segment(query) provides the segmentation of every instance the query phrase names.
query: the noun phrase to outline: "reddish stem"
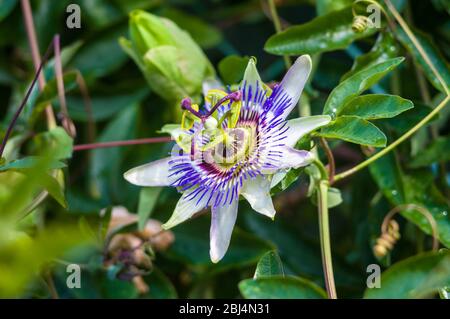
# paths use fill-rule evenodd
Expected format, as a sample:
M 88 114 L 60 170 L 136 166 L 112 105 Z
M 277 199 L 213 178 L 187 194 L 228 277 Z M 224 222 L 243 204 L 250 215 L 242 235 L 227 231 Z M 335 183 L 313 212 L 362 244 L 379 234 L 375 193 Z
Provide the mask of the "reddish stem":
M 104 148 L 134 145 L 145 144 L 160 143 L 164 143 L 172 141 L 171 137 L 156 137 L 152 138 L 146 138 L 130 140 L 120 141 L 103 142 L 97 143 L 76 145 L 73 147 L 73 151 L 89 150 L 93 149 Z
M 46 83 L 44 75 L 40 73 L 38 73 L 39 67 L 42 64 L 39 50 L 35 28 L 33 19 L 32 10 L 30 5 L 29 0 L 21 0 L 22 11 L 24 16 L 25 27 L 31 51 L 32 57 L 33 62 L 35 70 L 39 75 L 39 86 L 41 91 L 42 91 Z M 47 117 L 48 126 L 51 127 L 55 126 L 55 119 L 53 110 L 51 105 L 47 105 L 45 110 Z
M 53 47 L 53 41 L 52 41 L 45 54 L 37 70 L 33 80 L 31 84 L 26 93 L 25 97 L 22 101 L 19 107 L 13 117 L 8 127 L 0 147 L 0 157 L 2 156 L 7 142 L 11 134 L 16 122 L 18 118 L 25 106 L 42 70 L 45 63 L 48 59 L 52 51 Z
M 320 141 L 325 151 L 326 155 L 328 159 L 328 167 L 329 173 L 328 171 L 329 176 L 329 180 L 330 184 L 333 184 L 334 182 L 335 170 L 335 162 L 333 154 L 331 149 L 328 144 L 328 143 L 325 138 L 321 138 Z
M 62 65 L 60 43 L 60 37 L 57 33 L 54 38 L 54 49 L 55 71 L 55 75 L 57 83 L 57 88 L 60 105 L 61 110 L 62 124 L 67 133 L 73 138 L 76 136 L 76 128 L 74 124 L 69 115 L 67 107 L 65 94 L 64 83 L 64 78 Z

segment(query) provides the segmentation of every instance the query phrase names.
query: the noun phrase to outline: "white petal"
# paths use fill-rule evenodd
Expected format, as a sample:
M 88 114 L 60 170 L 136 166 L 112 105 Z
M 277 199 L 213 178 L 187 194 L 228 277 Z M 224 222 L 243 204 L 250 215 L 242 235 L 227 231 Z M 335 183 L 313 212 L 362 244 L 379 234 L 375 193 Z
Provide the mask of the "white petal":
M 191 194 L 196 190 L 189 190 L 184 192 L 182 196 L 179 200 L 172 215 L 168 221 L 161 226 L 165 229 L 169 229 L 185 221 L 190 218 L 196 213 L 205 208 L 210 195 L 205 195 L 199 202 L 199 195 L 193 198 L 192 198 Z
M 280 167 L 283 168 L 297 168 L 308 165 L 310 164 L 313 158 L 313 156 L 310 152 L 303 150 L 298 150 L 288 147 L 283 147 L 282 152 L 283 152 L 282 157 L 282 163 Z
M 257 176 L 256 178 L 246 180 L 243 184 L 240 194 L 249 202 L 252 208 L 256 211 L 273 219 L 276 212 L 273 205 L 272 199 L 270 195 L 271 181 L 266 177 L 261 176 Z
M 283 171 L 279 172 L 278 172 L 273 175 L 271 183 L 270 188 L 272 188 L 279 184 L 284 178 L 286 176 L 287 172 Z
M 232 204 L 222 206 L 212 207 L 212 215 L 210 233 L 210 257 L 212 262 L 216 263 L 222 259 L 226 252 L 229 246 L 232 233 L 236 220 L 237 216 L 238 206 L 238 198 L 231 203 Z
M 252 86 L 253 90 L 258 86 L 260 89 L 264 87 L 264 85 L 256 68 L 256 64 L 254 59 L 253 58 L 249 60 L 249 61 L 245 71 L 243 81 L 243 85 L 244 83 L 248 86 Z
M 170 167 L 169 162 L 172 159 L 170 157 L 159 160 L 143 165 L 134 168 L 124 173 L 124 178 L 129 182 L 136 185 L 141 186 L 170 186 L 173 181 L 169 176 L 170 175 L 169 170 Z
M 280 85 L 288 95 L 291 99 L 290 106 L 283 112 L 282 117 L 285 119 L 296 105 L 299 99 L 311 71 L 312 65 L 311 58 L 307 55 L 301 55 L 295 62 L 284 77 Z
M 313 116 L 297 118 L 289 121 L 288 122 L 289 129 L 287 133 L 287 139 L 284 140 L 284 142 L 287 146 L 294 147 L 298 140 L 307 134 L 313 131 L 318 128 L 327 124 L 331 121 L 331 117 L 327 115 L 320 115 L 316 116 Z

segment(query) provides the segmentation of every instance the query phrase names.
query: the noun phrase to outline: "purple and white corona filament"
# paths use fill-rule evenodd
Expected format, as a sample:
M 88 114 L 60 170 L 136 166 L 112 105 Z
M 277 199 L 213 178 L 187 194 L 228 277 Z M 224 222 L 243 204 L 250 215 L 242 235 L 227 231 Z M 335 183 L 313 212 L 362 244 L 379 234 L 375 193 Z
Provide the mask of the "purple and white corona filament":
M 281 82 L 271 90 L 261 81 L 253 59 L 249 63 L 238 91 L 228 94 L 217 89 L 204 91 L 206 114 L 193 107 L 186 98 L 182 104 L 184 109 L 196 116 L 196 120 L 190 128 L 180 126 L 170 131 L 178 146 L 170 157 L 137 167 L 125 173 L 124 177 L 131 183 L 142 186 L 173 186 L 183 193 L 170 219 L 163 225 L 167 229 L 185 221 L 204 208 L 211 207 L 212 217 L 210 235 L 210 257 L 214 263 L 222 259 L 228 248 L 238 209 L 238 203 L 241 196 L 247 200 L 255 211 L 271 218 L 276 214 L 270 195 L 270 189 L 279 182 L 290 168 L 296 168 L 310 164 L 314 156 L 307 151 L 294 149 L 296 142 L 304 135 L 330 122 L 331 118 L 326 115 L 306 117 L 289 120 L 285 119 L 296 105 L 311 70 L 311 61 L 308 55 L 299 57 Z M 217 98 L 211 101 L 211 96 Z

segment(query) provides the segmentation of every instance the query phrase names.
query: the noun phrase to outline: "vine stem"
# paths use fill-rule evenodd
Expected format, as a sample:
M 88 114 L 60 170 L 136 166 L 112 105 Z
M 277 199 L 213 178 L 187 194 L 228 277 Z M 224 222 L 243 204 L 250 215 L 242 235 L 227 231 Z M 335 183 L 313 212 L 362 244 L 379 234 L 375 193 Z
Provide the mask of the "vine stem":
M 386 154 L 391 151 L 400 144 L 406 140 L 415 133 L 422 127 L 426 124 L 446 106 L 450 99 L 450 96 L 447 96 L 438 106 L 412 128 L 407 132 L 387 147 L 382 150 L 371 157 L 350 169 L 342 173 L 338 174 L 334 177 L 334 181 L 340 180 L 353 174 L 366 167 L 380 158 Z
M 25 96 L 20 105 L 16 111 L 10 123 L 9 124 L 1 144 L 0 147 L 0 157 L 2 156 L 8 140 L 12 132 L 16 122 L 18 119 L 28 100 L 41 72 L 43 71 L 44 64 L 48 59 L 52 51 L 53 47 L 53 40 L 45 54 L 36 71 L 36 73 L 31 84 L 28 89 Z
M 420 43 L 415 36 L 411 30 L 408 25 L 398 12 L 390 0 L 384 0 L 389 10 L 405 32 L 418 51 L 419 53 L 430 68 L 442 86 L 447 96 L 450 96 L 450 91 L 448 86 L 428 56 Z
M 327 293 L 329 299 L 337 299 L 332 261 L 330 238 L 328 206 L 328 190 L 329 186 L 328 177 L 328 173 L 325 167 L 320 160 L 316 158 L 312 163 L 319 169 L 320 173 L 319 187 L 317 189 L 318 215 L 319 219 L 319 228 L 322 263 L 324 275 L 325 286 Z
M 320 239 L 322 260 L 323 269 L 326 289 L 329 299 L 337 299 L 337 297 L 334 279 L 330 240 L 329 224 L 328 205 L 327 199 L 328 189 L 328 180 L 321 180 L 319 184 L 318 191 L 318 207 Z
M 423 126 L 427 123 L 445 107 L 450 98 L 450 91 L 444 80 L 436 68 L 411 30 L 408 25 L 401 16 L 392 4 L 390 0 L 384 0 L 389 10 L 405 32 L 424 60 L 430 68 L 442 86 L 446 94 L 445 99 L 432 111 L 412 128 L 398 139 L 392 143 L 387 147 L 373 156 L 352 168 L 335 176 L 334 181 L 337 181 L 353 174 L 366 167 L 392 150 L 419 130 Z
M 279 16 L 276 7 L 275 1 L 273 0 L 268 0 L 268 3 L 269 7 L 276 33 L 278 34 L 282 32 L 282 28 Z M 283 55 L 283 58 L 287 69 L 289 69 L 290 68 L 292 64 L 290 59 L 288 55 Z
M 328 170 L 329 180 L 330 184 L 332 184 L 334 180 L 335 172 L 335 162 L 333 154 L 331 149 L 328 144 L 327 140 L 325 138 L 321 138 L 320 141 L 323 148 L 325 152 L 328 159 Z
M 39 71 L 41 64 L 41 58 L 39 50 L 35 28 L 33 19 L 32 12 L 29 0 L 21 0 L 21 6 L 24 18 L 25 27 L 31 51 L 35 71 L 38 75 L 38 82 L 40 90 L 42 91 L 46 83 L 44 74 Z M 49 129 L 56 127 L 56 121 L 53 110 L 51 105 L 47 105 L 45 109 L 47 121 L 47 125 Z

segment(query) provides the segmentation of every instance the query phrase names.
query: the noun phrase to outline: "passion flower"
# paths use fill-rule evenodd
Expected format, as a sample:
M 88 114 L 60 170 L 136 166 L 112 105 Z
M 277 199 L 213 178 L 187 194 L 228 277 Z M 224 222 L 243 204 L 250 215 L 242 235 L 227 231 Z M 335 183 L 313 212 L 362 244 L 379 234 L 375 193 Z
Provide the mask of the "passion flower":
M 215 89 L 205 91 L 205 106 L 203 112 L 187 98 L 182 101 L 182 107 L 186 112 L 181 126 L 172 127 L 171 133 L 178 146 L 169 157 L 131 169 L 123 175 L 131 183 L 142 186 L 175 186 L 182 194 L 170 219 L 162 226 L 167 229 L 185 221 L 204 208 L 211 207 L 212 217 L 210 232 L 210 257 L 214 263 L 222 259 L 228 248 L 233 228 L 236 220 L 240 195 L 246 199 L 254 210 L 273 219 L 275 212 L 269 190 L 278 183 L 289 169 L 309 165 L 313 159 L 313 155 L 307 151 L 294 149 L 298 140 L 306 134 L 330 122 L 331 118 L 327 115 L 306 117 L 289 120 L 285 120 L 297 103 L 311 70 L 311 61 L 308 55 L 300 56 L 289 70 L 280 84 L 271 89 L 262 82 L 256 69 L 254 59 L 250 60 L 245 72 L 244 78 L 237 91 L 228 93 Z

